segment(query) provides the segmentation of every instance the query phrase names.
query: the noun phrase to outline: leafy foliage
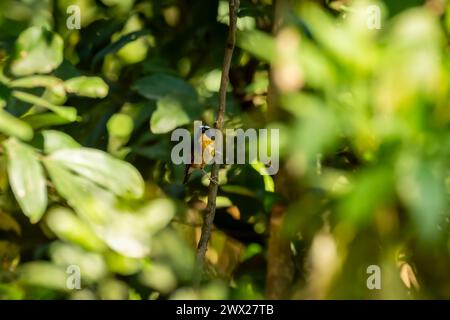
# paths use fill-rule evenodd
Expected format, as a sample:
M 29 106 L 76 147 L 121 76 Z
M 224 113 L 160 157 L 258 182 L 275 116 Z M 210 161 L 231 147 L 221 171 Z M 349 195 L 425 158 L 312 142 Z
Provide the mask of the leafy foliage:
M 264 176 L 265 164 L 227 165 L 220 169 L 215 227 L 207 255 L 207 274 L 199 275 L 195 263 L 195 251 L 207 195 L 208 177 L 196 172 L 187 186 L 181 185 L 184 168 L 170 162 L 170 131 L 181 126 L 191 129 L 193 120 L 214 123 L 227 27 L 227 2 L 222 0 L 194 1 L 65 1 L 1 1 L 0 10 L 0 299 L 127 299 L 190 298 L 194 299 L 257 298 L 449 298 L 450 268 L 449 164 L 450 154 L 450 64 L 448 52 L 450 9 L 449 1 L 324 1 L 284 1 L 278 10 L 270 0 L 241 0 L 236 49 L 230 73 L 226 120 L 226 128 L 279 128 L 280 171 L 274 176 Z M 369 265 L 382 267 L 382 290 L 369 290 L 366 285 Z M 67 30 L 67 6 L 74 4 L 81 8 L 81 30 Z M 81 267 L 81 290 L 71 290 L 67 284 L 69 266 Z M 381 9 L 381 29 L 367 28 L 369 4 Z

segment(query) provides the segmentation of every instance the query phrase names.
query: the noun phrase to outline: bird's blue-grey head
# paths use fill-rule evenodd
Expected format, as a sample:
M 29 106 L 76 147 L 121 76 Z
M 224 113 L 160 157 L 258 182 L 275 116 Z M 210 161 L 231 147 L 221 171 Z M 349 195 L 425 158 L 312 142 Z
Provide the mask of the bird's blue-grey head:
M 208 130 L 211 129 L 209 126 L 205 125 L 201 125 L 200 127 L 201 133 L 212 140 L 215 140 L 215 137 L 214 130 Z
M 201 124 L 200 129 L 203 135 L 208 129 L 209 131 L 210 127 L 206 125 L 202 125 Z

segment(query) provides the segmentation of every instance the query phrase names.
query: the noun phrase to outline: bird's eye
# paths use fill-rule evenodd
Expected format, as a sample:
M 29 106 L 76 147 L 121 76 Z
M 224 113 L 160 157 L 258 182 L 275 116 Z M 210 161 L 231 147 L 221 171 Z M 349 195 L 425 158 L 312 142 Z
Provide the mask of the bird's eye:
M 214 141 L 215 141 L 215 136 L 211 136 L 211 140 Z

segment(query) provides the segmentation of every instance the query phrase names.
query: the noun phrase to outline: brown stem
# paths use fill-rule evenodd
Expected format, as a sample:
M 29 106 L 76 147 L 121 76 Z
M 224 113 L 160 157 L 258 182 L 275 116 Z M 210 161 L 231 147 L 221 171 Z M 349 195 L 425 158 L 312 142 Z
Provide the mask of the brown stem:
M 237 13 L 239 5 L 239 0 L 229 0 L 229 30 L 226 45 L 222 70 L 221 80 L 219 92 L 219 108 L 215 125 L 215 129 L 222 130 L 226 104 L 226 95 L 229 79 L 229 72 L 234 48 L 236 40 L 236 31 Z M 218 190 L 218 174 L 220 165 L 215 163 L 212 165 L 211 176 L 211 181 L 209 185 L 208 201 L 200 238 L 197 249 L 197 258 L 200 263 L 203 263 L 207 249 L 208 243 L 211 235 L 216 208 L 216 198 Z

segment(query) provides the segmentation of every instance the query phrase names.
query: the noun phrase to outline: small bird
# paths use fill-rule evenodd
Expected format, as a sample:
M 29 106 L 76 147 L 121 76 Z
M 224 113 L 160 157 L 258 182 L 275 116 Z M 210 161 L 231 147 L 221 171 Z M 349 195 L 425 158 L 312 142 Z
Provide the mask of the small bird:
M 194 139 L 198 139 L 199 145 L 201 146 L 201 154 L 197 157 L 201 159 L 201 163 L 194 163 L 195 156 L 195 152 L 199 152 L 200 150 L 194 150 L 194 141 L 192 141 L 191 152 L 191 163 L 186 164 L 185 174 L 183 184 L 185 184 L 188 182 L 189 178 L 195 169 L 200 169 L 206 174 L 207 174 L 204 168 L 208 163 L 206 163 L 204 155 L 206 154 L 213 158 L 214 154 L 214 144 L 215 138 L 209 131 L 210 127 L 206 125 L 201 125 L 199 134 L 194 134 Z

